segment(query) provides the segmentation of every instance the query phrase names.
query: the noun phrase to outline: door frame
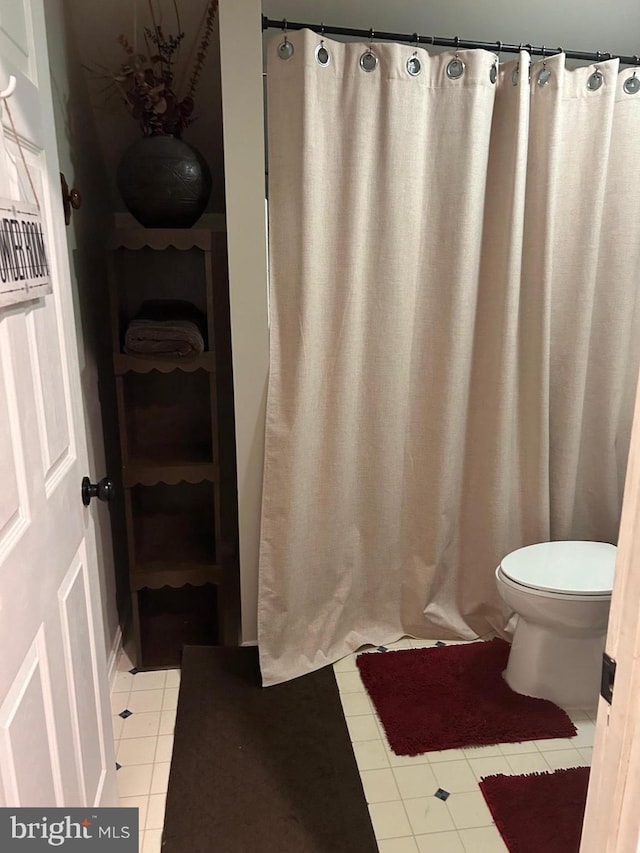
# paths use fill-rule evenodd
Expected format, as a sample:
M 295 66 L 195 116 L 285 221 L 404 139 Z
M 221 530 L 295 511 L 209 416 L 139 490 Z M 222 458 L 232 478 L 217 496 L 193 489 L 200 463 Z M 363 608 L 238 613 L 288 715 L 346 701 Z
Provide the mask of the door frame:
M 599 700 L 594 748 L 580 853 L 637 853 L 640 825 L 637 814 L 637 806 L 640 798 L 640 655 L 640 384 L 636 397 L 625 485 L 613 591 L 605 651 L 617 662 L 611 706 L 602 696 Z

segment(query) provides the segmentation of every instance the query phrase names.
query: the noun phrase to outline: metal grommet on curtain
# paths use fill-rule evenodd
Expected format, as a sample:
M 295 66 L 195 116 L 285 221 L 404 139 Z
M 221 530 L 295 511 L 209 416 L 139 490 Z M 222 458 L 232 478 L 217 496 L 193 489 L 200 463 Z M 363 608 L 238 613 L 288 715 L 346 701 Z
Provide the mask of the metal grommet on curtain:
M 636 72 L 634 71 L 633 75 L 625 80 L 623 85 L 623 89 L 625 93 L 632 95 L 637 94 L 640 90 L 640 79 L 636 76 Z
M 407 71 L 411 76 L 416 77 L 421 73 L 422 69 L 422 65 L 420 59 L 414 55 L 408 59 L 406 65 Z
M 318 64 L 324 67 L 328 66 L 330 64 L 331 58 L 329 53 L 322 43 L 316 47 L 315 53 L 315 57 Z
M 637 77 L 637 71 L 634 69 L 632 76 L 627 78 L 624 82 L 623 87 L 624 92 L 631 95 L 637 94 L 640 89 L 640 81 Z M 640 65 L 640 60 L 638 56 L 634 56 L 636 64 Z
M 596 70 L 589 77 L 587 81 L 587 88 L 591 91 L 596 91 L 603 85 L 604 79 L 602 73 Z
M 459 59 L 458 52 L 459 37 L 455 37 L 456 55 L 447 65 L 446 70 L 447 76 L 451 79 L 458 79 L 463 76 L 465 69 L 465 65 L 463 61 Z
M 361 56 L 359 62 L 361 68 L 367 72 L 372 72 L 378 67 L 378 57 L 372 52 L 372 43 L 375 33 L 373 29 L 370 29 L 370 37 L 368 49 Z
M 369 50 L 362 54 L 360 58 L 359 63 L 362 69 L 367 72 L 371 72 L 375 70 L 378 64 L 378 59 L 376 55 L 370 50 Z
M 331 59 L 331 57 L 324 45 L 324 34 L 325 28 L 323 23 L 321 23 L 321 32 L 320 30 L 321 39 L 320 44 L 316 48 L 315 53 L 315 57 L 318 64 L 324 67 L 329 66 Z
M 287 32 L 287 23 L 286 19 L 283 19 L 283 27 L 284 39 L 277 48 L 277 52 L 280 59 L 287 60 L 293 56 L 294 52 L 294 46 L 288 41 Z

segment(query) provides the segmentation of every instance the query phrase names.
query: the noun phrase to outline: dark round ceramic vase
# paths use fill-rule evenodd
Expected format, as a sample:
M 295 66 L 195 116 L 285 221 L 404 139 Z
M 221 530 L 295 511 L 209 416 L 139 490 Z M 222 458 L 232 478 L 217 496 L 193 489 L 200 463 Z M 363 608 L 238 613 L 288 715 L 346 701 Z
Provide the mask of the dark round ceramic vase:
M 204 212 L 211 190 L 211 176 L 207 165 L 201 154 L 196 149 L 174 136 L 157 135 L 141 138 L 126 149 L 117 169 L 116 182 L 127 208 L 145 228 L 187 228 L 192 226 Z

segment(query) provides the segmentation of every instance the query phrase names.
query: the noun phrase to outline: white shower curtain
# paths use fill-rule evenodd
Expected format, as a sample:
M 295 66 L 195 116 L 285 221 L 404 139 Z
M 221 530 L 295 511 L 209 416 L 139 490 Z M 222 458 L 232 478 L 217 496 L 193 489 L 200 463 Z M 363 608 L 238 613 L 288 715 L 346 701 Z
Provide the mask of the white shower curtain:
M 571 538 L 616 542 L 640 349 L 640 153 L 640 94 L 616 59 L 569 71 L 562 55 L 532 64 L 526 52 L 491 75 L 496 56 L 481 50 L 459 52 L 463 75 L 451 52 L 435 55 L 400 44 L 373 45 L 378 67 L 367 73 L 359 62 L 368 45 L 324 42 L 330 61 L 322 66 L 315 56 L 321 37 L 305 30 L 287 37 L 295 52 L 286 60 L 278 56 L 279 34 L 268 47 L 268 121 L 271 288 L 271 351 L 260 559 L 259 638 L 263 684 L 273 684 L 321 667 L 366 643 L 383 644 L 401 636 L 474 638 L 492 631 L 505 635 L 505 618 L 495 586 L 494 570 L 503 554 L 536 541 Z M 418 76 L 409 74 L 406 61 L 416 56 L 421 66 Z

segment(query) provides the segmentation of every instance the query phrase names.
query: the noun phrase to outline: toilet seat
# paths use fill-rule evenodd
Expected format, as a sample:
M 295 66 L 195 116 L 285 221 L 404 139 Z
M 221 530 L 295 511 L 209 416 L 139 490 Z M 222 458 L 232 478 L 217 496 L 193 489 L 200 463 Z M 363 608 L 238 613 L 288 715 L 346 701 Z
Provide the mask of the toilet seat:
M 556 541 L 534 544 L 517 550 L 507 555 L 500 564 L 499 571 L 504 578 L 520 586 L 536 591 L 544 591 L 552 595 L 583 597 L 610 596 L 613 588 L 616 552 L 617 548 L 609 543 L 581 541 Z

